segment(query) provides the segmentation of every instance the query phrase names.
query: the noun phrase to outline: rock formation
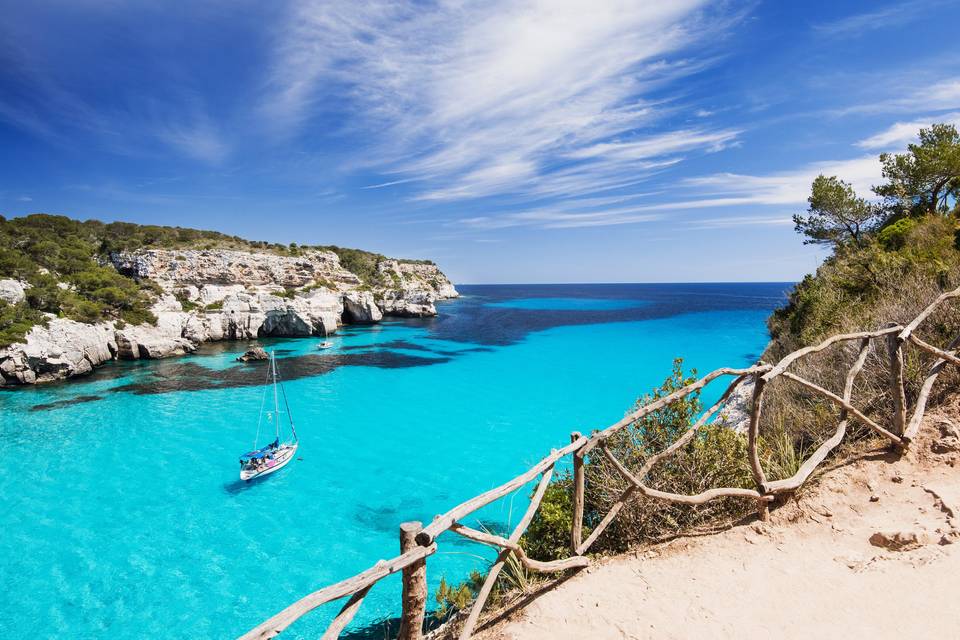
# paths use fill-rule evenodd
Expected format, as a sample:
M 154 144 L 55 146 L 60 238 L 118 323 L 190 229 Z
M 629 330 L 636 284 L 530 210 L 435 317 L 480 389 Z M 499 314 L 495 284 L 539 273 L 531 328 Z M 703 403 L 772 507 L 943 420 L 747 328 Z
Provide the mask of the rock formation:
M 87 373 L 97 366 L 114 358 L 119 352 L 113 323 L 87 324 L 56 318 L 50 320 L 46 327 L 37 326 L 28 335 L 25 343 L 17 344 L 0 351 L 0 381 L 4 384 L 27 384 L 50 381 Z
M 308 250 L 297 256 L 226 250 L 179 250 L 157 249 L 113 254 L 110 258 L 118 271 L 135 279 L 155 281 L 162 291 L 152 309 L 157 318 L 156 324 L 132 326 L 113 322 L 89 324 L 51 317 L 46 327 L 34 326 L 24 342 L 0 349 L 0 386 L 28 384 L 65 378 L 90 372 L 96 366 L 112 359 L 164 358 L 193 352 L 203 341 L 246 340 L 267 336 L 299 337 L 334 333 L 342 323 L 375 323 L 387 316 L 424 317 L 437 315 L 435 301 L 458 296 L 454 286 L 433 263 L 387 260 L 379 262 L 374 283 L 367 283 L 341 265 L 338 255 L 332 251 Z M 14 304 L 24 299 L 24 284 L 14 280 L 0 280 L 0 299 Z
M 246 362 L 268 360 L 269 356 L 265 350 L 261 347 L 258 346 L 250 349 L 240 356 L 236 358 L 237 361 Z

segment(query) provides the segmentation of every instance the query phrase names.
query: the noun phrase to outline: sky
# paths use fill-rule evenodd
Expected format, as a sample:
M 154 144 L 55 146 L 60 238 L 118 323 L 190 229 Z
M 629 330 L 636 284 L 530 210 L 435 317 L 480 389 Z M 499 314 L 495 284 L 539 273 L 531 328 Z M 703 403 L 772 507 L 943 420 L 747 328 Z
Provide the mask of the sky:
M 823 260 L 824 250 L 803 245 L 789 218 L 805 210 L 811 182 L 820 173 L 845 178 L 865 197 L 881 180 L 878 153 L 903 150 L 923 125 L 960 121 L 960 47 L 955 46 L 960 0 L 757 2 L 662 1 L 350 0 L 197 0 L 188 3 L 108 0 L 0 1 L 0 214 L 10 217 L 36 212 L 210 229 L 260 240 L 359 247 L 393 256 L 433 259 L 458 283 L 749 281 L 796 281 Z

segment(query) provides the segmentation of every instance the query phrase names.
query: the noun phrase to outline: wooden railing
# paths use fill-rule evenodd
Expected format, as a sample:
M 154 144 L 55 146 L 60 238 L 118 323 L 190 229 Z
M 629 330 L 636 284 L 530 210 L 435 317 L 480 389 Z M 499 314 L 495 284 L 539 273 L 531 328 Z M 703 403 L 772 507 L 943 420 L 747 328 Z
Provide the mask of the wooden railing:
M 322 637 L 326 640 L 336 639 L 353 618 L 373 584 L 391 574 L 403 571 L 400 640 L 421 639 L 426 610 L 427 590 L 425 573 L 426 559 L 437 550 L 436 537 L 449 530 L 470 540 L 500 549 L 460 631 L 460 640 L 471 638 L 483 608 L 508 557 L 513 554 L 524 567 L 535 572 L 556 572 L 585 567 L 591 562 L 584 555 L 635 493 L 669 502 L 694 505 L 729 496 L 756 500 L 760 519 L 767 519 L 769 505 L 778 495 L 796 491 L 844 438 L 850 416 L 890 441 L 898 450 L 905 450 L 916 437 L 936 379 L 947 364 L 960 365 L 956 349 L 960 336 L 943 350 L 916 337 L 915 331 L 943 302 L 960 296 L 960 288 L 941 295 L 906 326 L 891 324 L 879 330 L 839 335 L 787 355 L 775 365 L 761 364 L 742 369 L 720 368 L 658 400 L 645 404 L 616 423 L 587 437 L 574 432 L 568 445 L 551 453 L 524 473 L 439 515 L 424 528 L 418 521 L 400 524 L 401 554 L 352 577 L 309 594 L 240 637 L 244 640 L 272 638 L 316 607 L 338 599 L 349 598 Z M 750 376 L 754 381 L 748 433 L 748 457 L 756 488 L 714 488 L 695 495 L 668 493 L 650 487 L 643 482 L 654 466 L 691 441 L 702 427 L 712 421 L 739 385 Z M 812 453 L 792 477 L 769 482 L 762 466 L 758 447 L 760 418 L 767 384 L 779 377 L 797 384 L 840 407 L 837 430 Z M 724 393 L 681 437 L 661 452 L 649 457 L 637 473 L 631 472 L 605 445 L 611 436 L 634 422 L 702 389 L 712 381 L 723 376 L 735 376 Z M 571 557 L 545 563 L 528 557 L 518 542 L 540 506 L 556 464 L 568 455 L 572 456 L 573 523 L 571 533 Z M 874 421 L 851 404 L 854 381 L 863 368 L 874 341 L 883 339 L 890 364 L 889 392 L 895 409 L 888 429 Z M 584 505 L 584 458 L 597 448 L 629 484 L 586 540 L 582 540 Z M 858 341 L 858 355 L 848 371 L 840 396 L 788 370 L 801 359 L 840 343 Z M 508 538 L 466 527 L 460 520 L 522 487 L 539 475 L 539 483 L 522 518 Z M 903 348 L 909 343 L 936 357 L 922 384 L 908 420 L 904 375 Z

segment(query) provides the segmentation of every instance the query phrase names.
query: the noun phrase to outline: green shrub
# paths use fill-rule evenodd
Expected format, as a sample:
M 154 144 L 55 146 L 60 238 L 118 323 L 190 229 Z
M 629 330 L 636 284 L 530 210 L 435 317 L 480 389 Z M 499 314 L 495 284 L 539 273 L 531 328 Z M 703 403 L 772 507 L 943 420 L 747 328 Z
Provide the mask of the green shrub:
M 441 581 L 434 596 L 438 606 L 432 614 L 439 620 L 444 620 L 454 612 L 466 609 L 476 596 L 485 579 L 483 573 L 473 570 L 467 580 L 454 584 L 447 583 L 445 577 L 441 577 Z
M 752 477 L 748 463 L 746 438 L 722 424 L 704 426 L 691 442 L 654 467 L 647 479 L 648 485 L 659 490 L 683 494 L 695 494 L 713 487 L 752 487 Z M 695 507 L 652 499 L 636 494 L 590 549 L 595 552 L 623 550 L 632 544 L 679 532 L 703 524 L 733 518 L 754 507 L 743 500 L 723 499 Z M 606 446 L 627 468 L 636 469 L 649 457 L 667 448 L 688 430 L 702 411 L 699 393 L 694 393 L 638 420 L 606 440 Z M 571 478 L 567 473 L 551 483 L 541 506 L 522 540 L 522 544 L 532 557 L 549 560 L 570 556 L 569 544 L 572 519 Z M 601 453 L 597 452 L 586 459 L 584 465 L 585 485 L 584 528 L 586 536 L 606 514 L 627 487 L 625 480 Z M 674 361 L 673 372 L 657 390 L 637 400 L 634 409 L 668 395 L 695 380 L 695 371 L 689 377 L 683 373 L 682 360 Z
M 571 531 L 573 516 L 572 491 L 572 478 L 568 472 L 552 481 L 545 492 L 541 505 L 519 543 L 531 557 L 545 559 L 554 559 L 566 557 L 570 554 Z
M 196 309 L 200 306 L 195 302 L 189 299 L 186 290 L 180 289 L 174 291 L 174 298 L 180 303 L 182 310 L 188 312 Z
M 902 249 L 906 245 L 908 233 L 917 226 L 917 221 L 912 218 L 903 218 L 893 223 L 888 225 L 881 229 L 877 235 L 877 239 L 880 245 L 885 249 L 890 251 Z
M 10 304 L 0 299 L 0 348 L 16 343 L 23 342 L 26 335 L 34 325 L 47 326 L 46 317 L 40 312 L 30 307 L 25 301 L 17 304 Z

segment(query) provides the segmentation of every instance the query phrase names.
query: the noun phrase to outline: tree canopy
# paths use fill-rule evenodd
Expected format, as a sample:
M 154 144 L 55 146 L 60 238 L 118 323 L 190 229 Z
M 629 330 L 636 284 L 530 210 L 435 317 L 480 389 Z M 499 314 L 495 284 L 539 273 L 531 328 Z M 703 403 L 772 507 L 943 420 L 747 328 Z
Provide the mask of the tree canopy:
M 806 236 L 804 244 L 822 244 L 836 246 L 852 243 L 862 247 L 864 232 L 871 228 L 878 215 L 876 207 L 863 198 L 857 196 L 851 185 L 834 176 L 828 177 L 820 175 L 813 182 L 807 215 L 793 215 L 796 231 Z
M 948 213 L 952 206 L 956 209 L 960 188 L 960 135 L 952 124 L 934 124 L 929 128 L 920 130 L 918 143 L 909 145 L 907 153 L 897 154 L 882 153 L 880 158 L 886 183 L 874 188 L 876 194 L 883 197 L 891 214 L 916 216 L 925 214 Z

